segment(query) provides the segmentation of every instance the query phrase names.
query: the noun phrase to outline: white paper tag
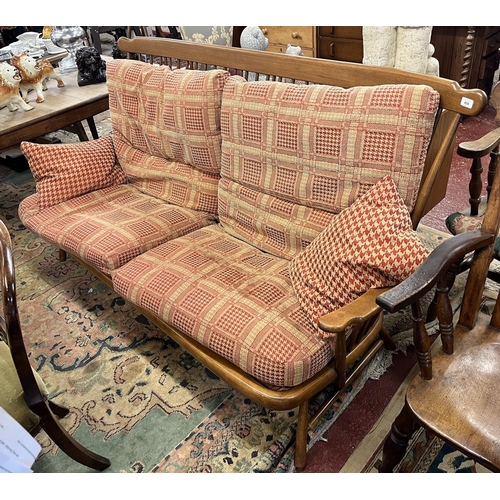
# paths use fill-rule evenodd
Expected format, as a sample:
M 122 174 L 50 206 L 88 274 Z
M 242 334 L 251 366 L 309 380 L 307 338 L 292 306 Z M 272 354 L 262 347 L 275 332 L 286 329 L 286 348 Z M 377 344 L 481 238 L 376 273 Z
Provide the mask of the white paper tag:
M 462 97 L 461 101 L 461 105 L 466 108 L 471 109 L 473 108 L 474 102 L 473 100 L 465 97 Z
M 41 449 L 41 445 L 14 419 L 0 406 L 0 466 L 3 472 L 17 472 L 30 471 L 30 468 L 37 457 Z

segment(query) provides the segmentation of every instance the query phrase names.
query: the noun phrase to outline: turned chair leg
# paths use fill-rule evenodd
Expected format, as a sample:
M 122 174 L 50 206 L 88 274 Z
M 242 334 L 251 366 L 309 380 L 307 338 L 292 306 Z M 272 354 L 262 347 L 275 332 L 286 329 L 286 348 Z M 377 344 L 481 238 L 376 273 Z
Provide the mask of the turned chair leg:
M 378 471 L 382 473 L 393 472 L 394 467 L 402 460 L 406 451 L 410 439 L 419 426 L 415 421 L 411 412 L 406 403 L 392 425 L 390 434 L 385 441 L 383 449 L 382 462 L 378 467 Z
M 65 411 L 67 415 L 69 410 L 54 403 L 49 402 L 48 405 L 44 403 L 41 408 L 37 408 L 36 412 L 40 418 L 40 425 L 59 448 L 70 457 L 76 461 L 88 467 L 99 470 L 103 470 L 110 466 L 110 461 L 106 458 L 97 454 L 86 448 L 76 441 L 58 421 L 50 409 L 55 409 L 59 414 Z

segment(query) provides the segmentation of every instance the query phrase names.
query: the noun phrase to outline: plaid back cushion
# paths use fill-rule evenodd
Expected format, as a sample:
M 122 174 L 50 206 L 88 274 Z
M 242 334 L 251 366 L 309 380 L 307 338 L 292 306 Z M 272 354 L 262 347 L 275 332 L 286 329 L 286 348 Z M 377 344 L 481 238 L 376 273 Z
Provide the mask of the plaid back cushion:
M 115 146 L 120 164 L 127 174 L 130 182 L 143 192 L 177 205 L 198 210 L 217 212 L 217 183 L 220 172 L 221 146 L 220 111 L 223 86 L 229 74 L 222 70 L 203 71 L 191 70 L 173 70 L 164 66 L 157 66 L 137 61 L 125 60 L 115 60 L 107 63 L 107 82 L 109 90 L 109 101 Z
M 38 197 L 38 208 L 43 209 L 90 192 L 126 182 L 126 176 L 122 169 L 115 163 L 115 153 L 111 136 L 95 140 L 77 143 L 61 144 L 37 144 L 24 141 L 20 146 L 23 153 L 26 157 L 35 180 Z
M 332 215 L 340 212 L 369 190 L 378 180 L 387 175 L 392 177 L 409 211 L 413 210 L 439 101 L 439 93 L 428 86 L 392 85 L 346 89 L 321 85 L 304 85 L 276 82 L 244 82 L 238 77 L 230 77 L 224 89 L 221 116 L 222 142 L 222 159 L 219 195 L 219 213 L 222 224 L 228 232 L 278 256 L 292 258 L 309 244 L 330 222 Z
M 407 208 L 390 176 L 386 176 L 348 208 L 336 215 L 328 226 L 305 250 L 289 262 L 290 277 L 296 294 L 302 307 L 313 324 L 316 325 L 319 317 L 346 305 L 370 289 L 395 285 L 408 277 L 427 257 L 428 251 L 422 244 L 413 228 Z M 324 338 L 333 335 L 318 329 L 320 337 Z

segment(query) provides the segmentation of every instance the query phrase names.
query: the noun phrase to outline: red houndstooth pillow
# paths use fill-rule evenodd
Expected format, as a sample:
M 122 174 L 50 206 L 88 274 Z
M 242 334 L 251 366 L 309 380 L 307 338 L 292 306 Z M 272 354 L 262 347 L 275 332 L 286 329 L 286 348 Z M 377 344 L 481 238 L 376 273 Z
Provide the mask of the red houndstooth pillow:
M 93 141 L 65 144 L 47 145 L 32 143 L 25 141 L 21 143 L 21 150 L 26 157 L 36 182 L 40 210 L 89 192 L 125 182 L 127 178 L 121 167 L 115 164 L 115 155 L 112 137 L 104 137 Z
M 370 289 L 395 285 L 408 277 L 427 257 L 428 251 L 422 244 L 413 228 L 408 210 L 389 175 L 379 181 L 367 192 L 339 214 L 332 221 L 306 249 L 289 262 L 289 270 L 294 290 L 304 311 L 315 326 L 320 317 L 349 303 Z M 320 337 L 325 338 L 331 335 L 318 329 Z

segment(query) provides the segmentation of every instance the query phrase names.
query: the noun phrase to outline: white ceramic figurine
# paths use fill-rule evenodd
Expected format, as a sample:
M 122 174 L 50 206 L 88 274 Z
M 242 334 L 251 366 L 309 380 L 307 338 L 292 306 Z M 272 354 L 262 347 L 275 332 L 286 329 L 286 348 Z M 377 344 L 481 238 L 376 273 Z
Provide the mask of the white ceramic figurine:
M 33 106 L 26 103 L 21 97 L 19 93 L 19 86 L 21 79 L 17 68 L 3 61 L 0 65 L 0 107 L 7 106 L 10 112 L 18 110 L 18 106 L 25 111 L 33 110 Z
M 10 63 L 18 69 L 21 77 L 21 82 L 19 86 L 22 96 L 27 103 L 28 101 L 28 91 L 33 88 L 37 94 L 36 103 L 44 102 L 42 91 L 46 89 L 46 81 L 48 78 L 57 80 L 57 87 L 63 87 L 64 83 L 59 74 L 54 69 L 51 63 L 46 59 L 36 60 L 25 53 L 14 55 Z

